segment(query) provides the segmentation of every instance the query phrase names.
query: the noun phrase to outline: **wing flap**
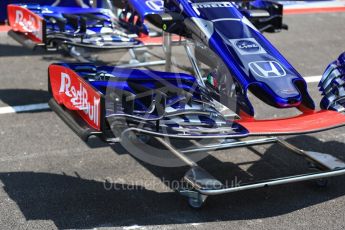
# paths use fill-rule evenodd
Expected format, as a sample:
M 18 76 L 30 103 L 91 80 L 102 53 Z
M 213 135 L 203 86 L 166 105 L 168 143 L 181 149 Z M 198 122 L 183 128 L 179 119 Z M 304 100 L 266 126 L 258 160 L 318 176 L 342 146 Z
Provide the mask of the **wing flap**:
M 267 120 L 240 120 L 238 123 L 248 129 L 250 135 L 289 135 L 309 133 L 317 132 L 334 128 L 345 126 L 345 115 L 334 111 L 322 110 L 317 112 L 309 114 L 303 114 L 295 117 L 283 119 Z

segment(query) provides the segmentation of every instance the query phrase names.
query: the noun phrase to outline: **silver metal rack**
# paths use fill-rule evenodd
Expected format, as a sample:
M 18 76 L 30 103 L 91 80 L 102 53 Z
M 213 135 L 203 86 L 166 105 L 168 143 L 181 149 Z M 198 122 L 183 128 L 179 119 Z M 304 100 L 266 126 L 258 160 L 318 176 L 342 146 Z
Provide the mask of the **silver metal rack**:
M 184 149 L 179 150 L 169 143 L 167 143 L 162 137 L 155 137 L 162 145 L 174 155 L 191 168 L 182 179 L 189 185 L 191 189 L 185 189 L 178 191 L 183 195 L 188 197 L 189 203 L 193 208 L 200 208 L 206 200 L 207 196 L 224 194 L 229 193 L 266 187 L 311 180 L 316 180 L 343 175 L 345 174 L 345 163 L 337 158 L 329 154 L 315 152 L 302 150 L 280 138 L 274 137 L 270 137 L 258 139 L 237 141 L 235 140 L 226 140 L 221 143 L 202 146 L 196 146 L 192 148 Z M 240 185 L 234 185 L 230 187 L 226 187 L 219 181 L 185 154 L 189 153 L 214 151 L 217 150 L 221 150 L 267 144 L 275 144 L 279 144 L 279 145 L 302 157 L 310 163 L 313 168 L 318 170 L 318 172 L 270 179 L 270 180 L 261 181 Z

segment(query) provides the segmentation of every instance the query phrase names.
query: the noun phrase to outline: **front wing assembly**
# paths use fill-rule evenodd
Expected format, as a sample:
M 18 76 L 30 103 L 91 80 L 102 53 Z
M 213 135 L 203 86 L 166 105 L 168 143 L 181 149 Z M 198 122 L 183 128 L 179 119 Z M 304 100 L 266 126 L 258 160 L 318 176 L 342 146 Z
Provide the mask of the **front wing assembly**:
M 142 135 L 148 136 L 156 140 L 176 157 L 190 167 L 181 181 L 189 186 L 178 189 L 181 194 L 187 196 L 190 205 L 195 208 L 201 207 L 208 196 L 289 183 L 310 180 L 317 180 L 322 186 L 324 178 L 345 174 L 345 163 L 338 159 L 328 154 L 302 150 L 277 137 L 266 137 L 273 136 L 317 132 L 345 125 L 345 115 L 332 110 L 323 110 L 288 119 L 257 121 L 240 118 L 236 115 L 224 117 L 222 113 L 218 111 L 219 106 L 215 106 L 215 102 L 195 83 L 196 79 L 190 75 L 158 72 L 149 72 L 142 70 L 124 69 L 113 67 L 105 67 L 86 64 L 54 64 L 49 67 L 49 90 L 52 96 L 49 105 L 85 142 L 91 136 L 97 136 L 110 143 L 121 142 L 133 134 L 138 137 Z M 214 177 L 190 158 L 189 153 L 204 152 L 272 143 L 277 143 L 307 160 L 313 169 L 314 173 L 286 177 L 246 184 L 227 186 Z M 189 142 L 200 139 L 209 139 L 217 142 L 209 144 L 192 146 L 181 148 L 166 141 L 166 137 L 182 140 Z M 250 136 L 263 136 L 259 139 L 245 139 Z
M 25 46 L 31 48 L 40 47 L 44 47 L 48 50 L 55 50 L 65 46 L 80 47 L 90 49 L 108 50 L 111 49 L 125 49 L 138 48 L 150 46 L 161 46 L 163 41 L 161 34 L 156 32 L 150 32 L 146 29 L 146 33 L 134 30 L 132 27 L 125 28 L 124 24 L 130 24 L 132 23 L 117 19 L 110 10 L 102 9 L 88 9 L 61 7 L 54 7 L 34 5 L 18 5 L 10 4 L 8 7 L 8 20 L 11 27 L 9 34 L 10 36 Z

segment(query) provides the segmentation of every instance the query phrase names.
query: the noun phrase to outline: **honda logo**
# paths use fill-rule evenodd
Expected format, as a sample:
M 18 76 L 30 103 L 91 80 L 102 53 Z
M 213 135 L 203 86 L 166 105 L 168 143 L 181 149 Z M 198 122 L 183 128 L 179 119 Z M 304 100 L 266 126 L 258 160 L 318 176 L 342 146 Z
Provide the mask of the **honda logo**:
M 256 62 L 253 62 L 249 63 L 249 67 L 253 74 L 257 75 L 257 76 L 265 78 L 274 77 L 281 77 L 286 76 L 286 72 L 282 65 L 275 61 L 260 61 Z

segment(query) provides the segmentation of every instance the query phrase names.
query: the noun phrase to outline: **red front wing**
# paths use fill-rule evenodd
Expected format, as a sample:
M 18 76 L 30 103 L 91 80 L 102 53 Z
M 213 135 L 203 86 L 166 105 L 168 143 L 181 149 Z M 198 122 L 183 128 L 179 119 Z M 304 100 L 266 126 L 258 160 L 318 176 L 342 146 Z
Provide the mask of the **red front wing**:
M 250 135 L 290 135 L 308 133 L 318 132 L 339 127 L 345 126 L 345 115 L 341 113 L 334 111 L 326 110 L 322 110 L 317 112 L 311 113 L 304 113 L 298 116 L 294 117 L 281 119 L 263 120 L 257 120 L 253 118 L 242 118 L 238 123 L 245 127 L 249 132 Z
M 101 119 L 102 115 L 102 104 L 101 102 L 102 98 L 102 94 L 94 88 L 80 76 L 72 70 L 66 67 L 59 65 L 51 65 L 49 68 L 49 80 L 52 94 L 54 98 L 58 104 L 62 105 L 68 109 L 76 112 L 89 126 L 98 131 L 101 131 L 102 123 Z
M 87 124 L 90 127 L 98 131 L 102 131 L 102 121 L 104 105 L 103 100 L 103 95 L 88 82 L 81 77 L 75 72 L 69 68 L 62 65 L 55 64 L 49 67 L 49 72 L 50 90 L 56 102 L 71 111 L 75 111 Z M 244 127 L 249 131 L 249 135 L 267 136 L 268 135 L 290 135 L 307 133 L 318 132 L 343 126 L 345 126 L 345 115 L 336 111 L 324 110 L 312 112 L 312 111 L 307 112 L 295 117 L 280 119 L 264 120 L 260 120 L 240 114 L 241 118 L 242 119 L 235 121 Z
M 27 8 L 16 5 L 11 5 L 11 4 L 7 6 L 8 12 L 8 21 L 10 26 L 13 31 L 22 33 L 26 35 L 29 39 L 36 43 L 44 43 L 45 30 L 45 23 L 44 19 L 39 16 L 28 9 Z

